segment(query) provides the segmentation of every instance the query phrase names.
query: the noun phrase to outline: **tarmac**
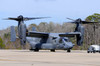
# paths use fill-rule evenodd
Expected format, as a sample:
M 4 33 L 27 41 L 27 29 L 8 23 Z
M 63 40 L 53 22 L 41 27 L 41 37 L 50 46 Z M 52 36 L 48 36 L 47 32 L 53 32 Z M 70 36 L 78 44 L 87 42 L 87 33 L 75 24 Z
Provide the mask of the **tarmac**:
M 48 50 L 42 50 L 39 52 L 34 52 L 27 50 L 0 50 L 0 66 L 100 66 L 100 53 L 87 53 L 87 51 L 75 50 L 74 50 L 70 53 L 65 52 L 67 51 L 61 50 L 56 50 L 56 52 L 51 52 Z

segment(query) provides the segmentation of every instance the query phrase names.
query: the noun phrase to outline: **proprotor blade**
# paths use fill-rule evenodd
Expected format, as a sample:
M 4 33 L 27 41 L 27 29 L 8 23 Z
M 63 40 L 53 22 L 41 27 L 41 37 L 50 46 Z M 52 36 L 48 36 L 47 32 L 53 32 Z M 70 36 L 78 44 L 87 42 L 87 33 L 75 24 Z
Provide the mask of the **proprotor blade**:
M 98 22 L 94 22 L 82 21 L 82 24 L 89 24 L 96 23 L 100 23 Z
M 78 24 L 76 23 L 85 24 L 89 24 L 96 23 L 100 23 L 98 22 L 93 22 L 83 21 L 79 18 L 80 19 L 77 19 L 72 22 L 67 22 L 70 23 L 75 23 Z M 69 18 L 68 17 L 68 19 L 69 19 Z M 72 19 L 71 18 L 71 20 L 72 20 Z
M 31 18 L 25 17 L 23 19 L 24 21 L 31 20 L 40 19 L 49 18 L 51 17 L 35 17 Z
M 10 17 L 3 20 L 14 20 L 18 21 L 18 18 L 14 18 Z
M 50 18 L 52 17 L 35 17 L 31 18 L 27 17 L 24 17 L 21 15 L 16 18 L 10 17 L 4 20 L 12 20 L 21 21 L 25 21 L 38 19 Z
M 23 21 L 23 16 L 21 15 L 15 18 L 11 17 L 9 17 L 5 20 L 12 20 L 19 21 Z
M 74 19 L 68 18 L 66 19 L 70 20 L 75 21 Z

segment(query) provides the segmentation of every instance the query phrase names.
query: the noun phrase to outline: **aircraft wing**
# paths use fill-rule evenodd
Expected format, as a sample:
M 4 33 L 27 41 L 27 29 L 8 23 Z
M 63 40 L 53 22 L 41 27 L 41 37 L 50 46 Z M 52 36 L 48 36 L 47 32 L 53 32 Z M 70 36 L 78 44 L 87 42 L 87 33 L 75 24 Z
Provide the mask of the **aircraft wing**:
M 29 31 L 27 37 L 36 37 L 41 38 L 50 36 L 49 35 L 49 33 L 40 32 L 32 31 L 30 33 Z
M 40 38 L 47 37 L 51 34 L 53 33 L 51 33 L 39 32 L 34 31 L 30 31 L 30 33 L 29 31 L 27 37 L 36 37 Z M 81 35 L 81 33 L 79 32 L 70 32 L 68 33 L 54 33 L 53 36 L 55 35 L 59 35 L 61 37 L 73 37 L 77 35 Z
M 71 32 L 67 33 L 59 34 L 60 37 L 73 37 L 77 35 L 81 35 L 81 33 L 79 32 Z

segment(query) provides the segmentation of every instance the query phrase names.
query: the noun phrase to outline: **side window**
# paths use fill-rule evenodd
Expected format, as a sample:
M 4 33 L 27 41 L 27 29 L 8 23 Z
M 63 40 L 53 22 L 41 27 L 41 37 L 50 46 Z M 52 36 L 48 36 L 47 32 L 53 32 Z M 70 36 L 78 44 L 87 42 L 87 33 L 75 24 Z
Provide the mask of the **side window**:
M 53 37 L 52 39 L 53 43 L 56 43 L 56 37 Z
M 59 43 L 62 43 L 62 39 L 61 40 L 60 38 Z

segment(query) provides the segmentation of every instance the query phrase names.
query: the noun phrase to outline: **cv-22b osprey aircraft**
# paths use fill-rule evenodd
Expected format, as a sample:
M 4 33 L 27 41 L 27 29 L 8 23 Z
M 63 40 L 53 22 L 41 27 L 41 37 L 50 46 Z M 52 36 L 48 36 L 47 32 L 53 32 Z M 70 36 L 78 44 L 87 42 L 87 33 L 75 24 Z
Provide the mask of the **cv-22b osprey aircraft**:
M 18 37 L 20 40 L 21 45 L 23 45 L 23 47 L 26 43 L 26 41 L 28 41 L 30 45 L 31 48 L 30 49 L 31 51 L 35 51 L 37 52 L 42 49 L 51 50 L 53 52 L 55 52 L 55 50 L 67 50 L 67 52 L 70 52 L 74 45 L 72 42 L 71 43 L 67 37 L 72 37 L 76 36 L 77 40 L 77 45 L 80 46 L 83 44 L 84 31 L 84 27 L 80 24 L 96 23 L 94 22 L 89 22 L 83 21 L 80 19 L 78 19 L 70 23 L 75 23 L 76 25 L 75 31 L 74 32 L 64 33 L 52 33 L 38 32 L 34 29 L 32 31 L 28 31 L 25 24 L 24 25 L 24 21 L 38 19 L 46 18 L 44 17 L 36 18 L 32 18 L 24 17 L 21 15 L 16 18 L 11 18 L 11 17 L 6 19 L 11 20 L 19 21 L 18 22 Z M 11 28 L 11 41 L 16 41 L 16 33 L 13 25 Z M 29 40 L 32 39 L 32 38 L 33 37 L 37 38 L 41 38 L 39 42 L 32 42 L 32 40 Z M 28 37 L 31 37 L 31 38 L 29 39 Z

